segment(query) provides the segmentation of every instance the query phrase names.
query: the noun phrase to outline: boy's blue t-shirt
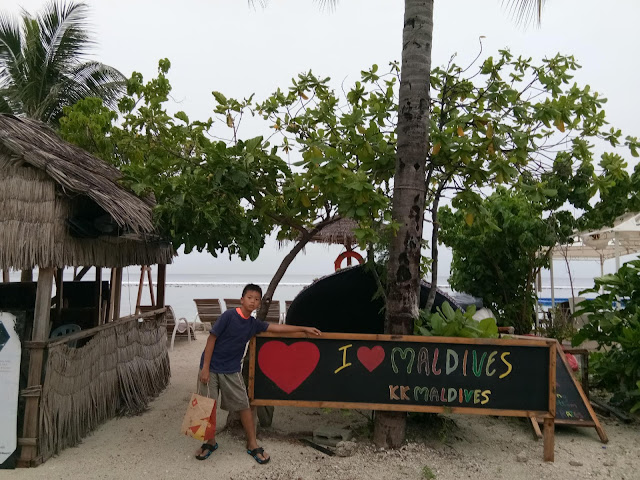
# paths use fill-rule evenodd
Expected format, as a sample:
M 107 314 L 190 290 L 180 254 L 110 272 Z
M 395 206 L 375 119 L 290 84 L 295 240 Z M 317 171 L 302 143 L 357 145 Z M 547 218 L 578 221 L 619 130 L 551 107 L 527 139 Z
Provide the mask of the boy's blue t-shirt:
M 209 368 L 211 372 L 225 374 L 241 372 L 241 364 L 246 344 L 250 339 L 258 333 L 266 331 L 269 325 L 267 322 L 261 321 L 252 316 L 246 319 L 239 314 L 236 309 L 231 310 L 227 310 L 220 316 L 209 332 L 217 336 Z M 200 367 L 202 370 L 204 358 L 204 350 L 200 362 Z

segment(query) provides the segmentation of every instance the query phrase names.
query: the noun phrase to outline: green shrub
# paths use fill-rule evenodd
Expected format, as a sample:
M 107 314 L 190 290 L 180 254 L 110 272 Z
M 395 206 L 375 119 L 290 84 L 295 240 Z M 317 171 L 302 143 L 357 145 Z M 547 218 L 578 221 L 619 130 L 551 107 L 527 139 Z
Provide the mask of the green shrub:
M 595 298 L 580 303 L 575 315 L 588 314 L 590 321 L 573 337 L 572 344 L 577 345 L 586 340 L 598 341 L 600 351 L 591 355 L 591 365 L 596 385 L 613 392 L 612 403 L 636 412 L 640 407 L 640 260 L 634 260 L 623 265 L 617 273 L 596 278 L 594 288 L 580 293 L 601 293 Z
M 448 302 L 444 302 L 442 307 L 438 307 L 436 313 L 432 313 L 421 310 L 418 318 L 414 324 L 414 335 L 477 338 L 498 338 L 498 329 L 494 318 L 487 318 L 479 321 L 472 319 L 476 311 L 476 307 L 472 305 L 464 312 L 460 309 L 454 310 Z

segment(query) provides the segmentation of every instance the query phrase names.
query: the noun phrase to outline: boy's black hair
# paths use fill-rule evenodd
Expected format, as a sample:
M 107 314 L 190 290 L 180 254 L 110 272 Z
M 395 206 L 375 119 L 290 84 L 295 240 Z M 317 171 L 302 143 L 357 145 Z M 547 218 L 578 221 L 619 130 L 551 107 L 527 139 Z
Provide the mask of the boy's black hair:
M 248 283 L 243 289 L 242 293 L 242 297 L 244 297 L 247 292 L 250 291 L 254 291 L 259 293 L 261 298 L 262 296 L 262 291 L 261 287 L 255 284 L 251 283 Z

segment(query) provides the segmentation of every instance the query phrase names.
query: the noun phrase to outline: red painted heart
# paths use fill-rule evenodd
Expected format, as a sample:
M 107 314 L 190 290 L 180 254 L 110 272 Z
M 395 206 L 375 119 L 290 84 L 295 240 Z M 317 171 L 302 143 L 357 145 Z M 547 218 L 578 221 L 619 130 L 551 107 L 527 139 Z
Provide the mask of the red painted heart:
M 258 355 L 258 364 L 262 372 L 277 385 L 280 389 L 289 394 L 299 387 L 302 383 L 315 369 L 318 363 L 320 357 L 320 353 L 316 345 L 310 342 L 297 342 L 287 345 L 280 341 L 268 341 L 260 349 Z
M 371 372 L 377 368 L 382 362 L 384 360 L 385 354 L 383 347 L 379 346 L 375 346 L 370 349 L 364 346 L 359 348 L 357 352 L 357 356 L 359 360 L 368 371 Z

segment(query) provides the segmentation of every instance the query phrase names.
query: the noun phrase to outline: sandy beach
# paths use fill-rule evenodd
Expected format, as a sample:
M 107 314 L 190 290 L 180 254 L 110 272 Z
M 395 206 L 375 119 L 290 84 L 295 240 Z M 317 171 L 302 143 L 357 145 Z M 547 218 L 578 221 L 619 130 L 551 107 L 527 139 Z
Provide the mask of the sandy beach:
M 195 383 L 199 356 L 204 345 L 205 334 L 200 332 L 195 343 L 180 339 L 170 354 L 172 373 L 170 386 L 150 404 L 148 411 L 137 417 L 113 419 L 105 423 L 77 447 L 68 449 L 37 468 L 1 472 L 0 477 L 12 480 L 53 479 L 168 479 L 183 478 L 248 479 L 365 479 L 369 480 L 412 479 L 554 479 L 589 478 L 630 480 L 640 478 L 640 432 L 637 425 L 624 425 L 612 419 L 600 419 L 611 441 L 601 444 L 594 428 L 556 427 L 555 463 L 547 463 L 542 460 L 542 441 L 534 441 L 529 424 L 522 419 L 478 416 L 451 416 L 436 428 L 410 426 L 407 445 L 396 451 L 377 451 L 367 437 L 368 412 L 363 412 L 280 407 L 276 408 L 273 427 L 259 431 L 259 441 L 273 457 L 268 465 L 259 465 L 246 454 L 242 437 L 227 431 L 220 432 L 217 438 L 220 447 L 207 461 L 196 461 L 193 456 L 199 442 L 179 434 L 182 418 Z M 313 429 L 323 426 L 350 428 L 356 435 L 356 447 L 351 457 L 329 456 L 303 444 L 299 439 L 310 436 Z M 225 424 L 226 412 L 218 411 L 219 425 Z

